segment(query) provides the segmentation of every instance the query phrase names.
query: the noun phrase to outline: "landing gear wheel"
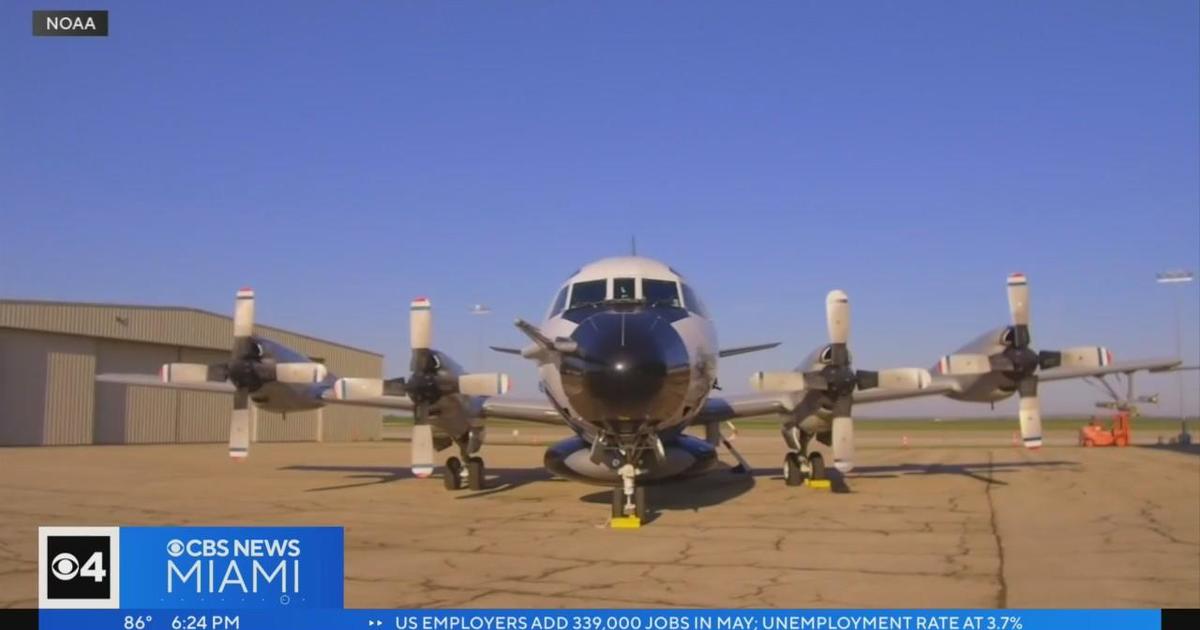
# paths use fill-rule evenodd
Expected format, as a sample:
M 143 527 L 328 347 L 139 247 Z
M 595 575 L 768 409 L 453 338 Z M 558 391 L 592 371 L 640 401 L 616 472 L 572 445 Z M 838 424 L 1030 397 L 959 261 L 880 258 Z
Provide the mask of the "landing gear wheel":
M 468 461 L 468 485 L 471 490 L 483 490 L 485 487 L 485 467 L 484 460 L 480 457 L 470 457 Z
M 802 457 L 799 453 L 789 452 L 785 457 L 783 465 L 783 475 L 787 486 L 799 486 L 803 484 L 804 474 L 802 463 Z
M 823 458 L 819 453 L 813 453 L 809 458 L 810 471 L 811 479 L 816 480 L 822 480 L 827 478 Z
M 462 479 L 461 475 L 462 469 L 462 462 L 456 457 L 451 457 L 446 460 L 445 470 L 443 478 L 445 489 L 452 491 L 460 489 L 462 484 Z
M 624 517 L 624 493 L 622 487 L 618 486 L 618 487 L 613 488 L 611 502 L 612 518 L 620 518 Z
M 646 491 L 644 486 L 636 486 L 634 492 L 635 515 L 640 521 L 645 522 L 647 515 L 647 510 Z

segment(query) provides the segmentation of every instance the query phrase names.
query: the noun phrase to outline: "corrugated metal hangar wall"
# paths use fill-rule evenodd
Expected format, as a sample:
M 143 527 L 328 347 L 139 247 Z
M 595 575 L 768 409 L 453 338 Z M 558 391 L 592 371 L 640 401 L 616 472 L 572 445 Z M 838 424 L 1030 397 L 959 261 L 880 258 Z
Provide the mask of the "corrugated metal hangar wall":
M 95 382 L 94 375 L 107 372 L 156 374 L 163 362 L 214 362 L 227 359 L 232 336 L 232 319 L 209 312 L 185 308 L 0 300 L 0 445 L 48 445 L 196 442 L 225 442 L 228 438 L 232 396 L 219 393 L 181 391 Z M 256 408 L 253 438 L 257 441 L 380 440 L 382 421 L 379 411 L 359 407 L 329 406 L 314 411 L 288 414 L 286 418 Z M 319 361 L 339 376 L 381 378 L 382 355 L 269 327 L 256 325 L 254 333 L 277 341 Z

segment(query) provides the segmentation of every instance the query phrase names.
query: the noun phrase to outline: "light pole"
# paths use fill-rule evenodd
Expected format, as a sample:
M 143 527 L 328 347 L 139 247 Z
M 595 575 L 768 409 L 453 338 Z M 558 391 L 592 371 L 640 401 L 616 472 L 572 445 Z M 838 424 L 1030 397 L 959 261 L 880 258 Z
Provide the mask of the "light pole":
M 479 323 L 477 329 L 478 339 L 477 337 L 476 365 L 472 367 L 473 370 L 483 372 L 484 329 L 485 323 L 485 317 L 491 313 L 491 309 L 486 305 L 477 303 L 470 307 L 470 313 L 477 318 Z
M 1165 285 L 1178 284 L 1182 285 L 1192 282 L 1196 276 L 1191 270 L 1170 270 L 1156 274 L 1156 282 Z M 1175 290 L 1175 324 L 1176 358 L 1182 360 L 1182 317 L 1181 313 L 1182 305 L 1180 294 L 1183 290 Z M 1176 371 L 1180 420 L 1181 424 L 1186 419 L 1184 403 L 1184 386 L 1182 370 Z

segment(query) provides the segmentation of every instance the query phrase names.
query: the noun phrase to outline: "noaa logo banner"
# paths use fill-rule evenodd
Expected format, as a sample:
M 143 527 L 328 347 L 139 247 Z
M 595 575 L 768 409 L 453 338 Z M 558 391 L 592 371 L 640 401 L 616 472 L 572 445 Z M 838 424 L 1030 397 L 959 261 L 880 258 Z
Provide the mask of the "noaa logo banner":
M 343 606 L 344 533 L 341 527 L 85 527 L 63 528 L 39 528 L 41 608 L 125 608 L 156 609 L 173 608 L 250 609 L 339 608 Z
M 33 35 L 37 36 L 100 37 L 108 37 L 108 10 L 34 10 L 33 15 Z

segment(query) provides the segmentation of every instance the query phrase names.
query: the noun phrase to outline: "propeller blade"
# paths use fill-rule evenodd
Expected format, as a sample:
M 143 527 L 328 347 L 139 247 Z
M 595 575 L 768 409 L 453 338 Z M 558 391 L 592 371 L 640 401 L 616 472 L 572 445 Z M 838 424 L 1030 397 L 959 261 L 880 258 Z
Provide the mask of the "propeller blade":
M 989 373 L 993 368 L 991 362 L 993 358 L 983 354 L 956 354 L 942 356 L 934 370 L 938 373 L 948 375 L 975 375 Z
M 805 373 L 797 372 L 756 372 L 751 375 L 750 383 L 752 388 L 756 391 L 806 391 L 810 385 L 807 381 Z
M 188 383 L 205 382 L 209 380 L 209 373 L 210 367 L 205 364 L 181 363 L 166 363 L 160 369 L 160 378 L 163 383 Z
M 930 385 L 932 378 L 928 371 L 920 368 L 895 368 L 878 371 L 878 387 L 882 389 L 901 390 L 921 390 L 926 388 Z
M 323 364 L 314 362 L 294 362 L 290 363 L 279 363 L 275 365 L 275 381 L 291 384 L 310 384 L 322 382 L 326 377 L 328 373 L 326 368 Z
M 1029 292 L 1027 278 L 1023 273 L 1014 273 L 1009 275 L 1007 281 L 1009 306 L 1012 323 L 1017 326 L 1028 326 L 1030 317 L 1029 310 Z
M 349 401 L 375 398 L 384 395 L 384 380 L 371 378 L 354 378 L 344 377 L 336 380 L 330 390 L 332 398 L 336 400 L 345 400 Z
M 509 377 L 503 373 L 481 373 L 477 374 L 465 374 L 460 376 L 458 380 L 458 391 L 462 394 L 474 396 L 492 396 L 505 394 L 509 389 Z
M 990 367 L 990 370 L 1000 372 L 1011 372 L 1017 369 L 1013 360 L 1005 354 L 1001 353 L 988 357 L 988 363 Z
M 429 299 L 420 296 L 412 301 L 410 307 L 410 347 L 414 350 L 431 348 L 432 340 L 432 324 L 431 303 Z
M 1061 360 L 1060 365 L 1064 367 L 1084 367 L 1091 368 L 1108 366 L 1113 363 L 1113 354 L 1107 348 L 1098 346 L 1069 347 L 1060 352 Z
M 233 333 L 234 340 L 232 349 L 233 359 L 241 359 L 248 354 L 253 332 L 255 312 L 255 295 L 253 290 L 249 288 L 243 288 L 237 292 L 235 301 Z
M 843 473 L 850 472 L 854 466 L 854 432 L 852 416 L 846 415 L 837 415 L 832 422 L 832 446 L 835 468 Z
M 1019 404 L 1019 416 L 1020 430 L 1025 448 L 1036 449 L 1042 447 L 1042 427 L 1040 411 L 1040 405 L 1037 393 L 1037 376 L 1032 376 L 1024 379 L 1018 384 Z
M 863 370 L 857 370 L 855 373 L 856 389 L 860 390 L 864 390 L 876 388 L 880 386 L 881 372 L 877 371 Z
M 1055 368 L 1061 366 L 1063 361 L 1063 355 L 1061 352 L 1053 351 L 1040 351 L 1037 353 L 1038 359 L 1038 367 L 1043 370 Z
M 412 429 L 411 448 L 411 471 L 417 478 L 426 478 L 432 475 L 434 467 L 434 454 L 432 428 L 430 424 L 414 424 Z
M 834 344 L 847 344 L 850 330 L 850 316 L 848 298 L 847 294 L 840 290 L 834 290 L 827 293 L 826 304 L 827 326 L 830 342 Z
M 231 415 L 229 441 L 229 453 L 231 458 L 238 459 L 243 459 L 248 456 L 250 437 L 250 423 L 249 394 L 243 390 L 238 390 L 234 396 L 233 409 Z

